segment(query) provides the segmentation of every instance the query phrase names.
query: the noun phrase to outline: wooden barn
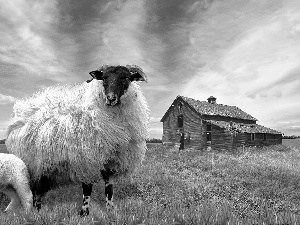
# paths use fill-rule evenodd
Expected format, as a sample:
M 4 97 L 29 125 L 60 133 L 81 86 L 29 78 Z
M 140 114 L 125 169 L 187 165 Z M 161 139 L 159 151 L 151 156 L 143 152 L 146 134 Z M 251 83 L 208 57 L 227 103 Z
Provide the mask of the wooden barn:
M 178 95 L 160 121 L 163 122 L 163 135 L 162 139 L 163 143 L 178 145 L 181 149 L 192 148 L 199 150 L 208 150 L 210 149 L 218 151 L 226 150 L 229 151 L 241 146 L 258 146 L 278 144 L 282 144 L 282 134 L 275 130 L 256 124 L 257 119 L 248 114 L 235 106 L 230 106 L 216 103 L 216 97 L 210 96 L 207 100 L 209 101 L 200 101 L 190 98 Z

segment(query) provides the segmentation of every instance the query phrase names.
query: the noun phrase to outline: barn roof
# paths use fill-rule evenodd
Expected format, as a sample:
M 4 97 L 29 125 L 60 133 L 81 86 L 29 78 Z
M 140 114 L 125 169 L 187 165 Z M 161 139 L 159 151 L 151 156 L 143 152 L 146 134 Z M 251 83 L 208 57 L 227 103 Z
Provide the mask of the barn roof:
M 240 133 L 264 133 L 277 134 L 281 134 L 281 133 L 275 130 L 265 127 L 261 125 L 255 124 L 248 124 L 232 122 L 219 121 L 211 120 L 204 120 L 209 123 L 225 129 L 225 130 L 232 131 L 236 131 Z
M 231 106 L 220 104 L 215 103 L 213 104 L 206 101 L 201 101 L 179 95 L 179 96 L 174 100 L 181 99 L 202 115 L 211 115 L 227 117 L 242 119 L 248 120 L 257 121 L 257 119 L 243 111 L 239 108 L 235 106 Z M 161 120 L 161 122 L 164 121 L 164 120 L 168 113 L 171 109 L 171 107 L 170 107 Z

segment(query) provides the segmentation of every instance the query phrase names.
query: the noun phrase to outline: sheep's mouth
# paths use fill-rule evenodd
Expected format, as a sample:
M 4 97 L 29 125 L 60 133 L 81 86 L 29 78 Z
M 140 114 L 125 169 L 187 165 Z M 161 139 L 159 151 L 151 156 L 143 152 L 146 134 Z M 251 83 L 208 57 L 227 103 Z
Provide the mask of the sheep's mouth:
M 112 101 L 108 101 L 107 99 L 106 104 L 107 106 L 111 106 L 112 107 L 120 105 L 121 102 L 118 100 Z

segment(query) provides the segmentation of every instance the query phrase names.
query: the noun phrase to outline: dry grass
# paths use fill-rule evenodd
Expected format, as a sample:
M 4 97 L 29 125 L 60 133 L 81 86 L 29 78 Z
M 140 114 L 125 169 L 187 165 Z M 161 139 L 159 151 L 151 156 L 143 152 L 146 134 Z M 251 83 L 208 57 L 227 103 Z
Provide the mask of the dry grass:
M 141 224 L 177 224 L 199 224 L 300 224 L 300 167 L 297 163 L 300 158 L 300 149 L 295 147 L 291 148 L 280 145 L 262 148 L 249 148 L 245 151 L 233 154 L 225 153 L 212 154 L 195 151 L 183 151 L 179 152 L 175 149 L 166 149 L 160 146 L 149 149 L 144 162 L 135 176 L 131 184 L 122 184 L 116 187 L 115 197 L 118 208 L 115 212 L 109 212 L 105 210 L 104 189 L 103 182 L 96 184 L 92 196 L 92 211 L 89 217 L 82 219 L 77 215 L 81 202 L 81 186 L 71 186 L 52 191 L 44 198 L 44 206 L 40 213 L 34 212 L 27 215 L 21 214 L 14 216 L 10 214 L 0 216 L 0 224 L 24 224 L 26 220 L 34 224 L 130 224 L 134 225 Z M 0 204 L 2 210 L 7 201 Z
M 283 139 L 283 145 L 293 148 L 300 149 L 300 138 L 296 138 L 298 139 Z

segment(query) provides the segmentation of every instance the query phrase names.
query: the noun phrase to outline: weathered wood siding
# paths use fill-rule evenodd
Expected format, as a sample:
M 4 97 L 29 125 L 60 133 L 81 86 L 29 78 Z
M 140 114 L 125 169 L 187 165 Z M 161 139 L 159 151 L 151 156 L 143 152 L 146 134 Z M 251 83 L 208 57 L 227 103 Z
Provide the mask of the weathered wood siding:
M 232 139 L 231 134 L 225 131 L 225 129 L 219 127 L 214 125 L 211 126 L 211 143 L 207 142 L 206 137 L 207 136 L 206 133 L 209 131 L 206 131 L 206 126 L 208 124 L 202 123 L 205 124 L 203 127 L 203 130 L 205 130 L 204 134 L 205 134 L 205 139 L 203 143 L 204 148 L 203 149 L 205 151 L 210 144 L 212 150 L 216 151 L 220 151 L 229 150 L 232 148 Z
M 280 134 L 268 134 L 258 133 L 254 134 L 254 140 L 251 139 L 251 134 L 249 133 L 237 133 L 235 137 L 234 138 L 234 148 L 240 147 L 243 146 L 265 146 L 277 144 L 282 144 L 282 135 Z
M 258 133 L 254 134 L 254 140 L 251 139 L 251 133 L 242 133 L 232 132 L 234 133 L 229 132 L 224 129 L 214 125 L 212 125 L 211 132 L 211 142 L 207 142 L 206 135 L 208 131 L 206 129 L 207 125 L 204 121 L 202 129 L 203 130 L 202 141 L 202 150 L 207 150 L 209 146 L 213 151 L 230 151 L 242 146 L 265 146 L 277 144 L 282 144 L 282 135 L 278 134 L 268 134 Z
M 183 101 L 183 106 L 180 112 L 179 105 L 179 101 L 174 102 L 174 106 L 170 112 L 168 116 L 163 123 L 163 142 L 171 142 L 175 144 L 179 144 L 180 140 L 180 133 L 184 131 L 185 137 L 185 148 L 192 148 L 200 150 L 202 147 L 202 132 L 201 127 L 202 129 L 202 123 L 200 118 L 198 114 L 185 103 Z M 177 119 L 179 115 L 183 115 L 183 127 L 179 128 L 177 123 Z

